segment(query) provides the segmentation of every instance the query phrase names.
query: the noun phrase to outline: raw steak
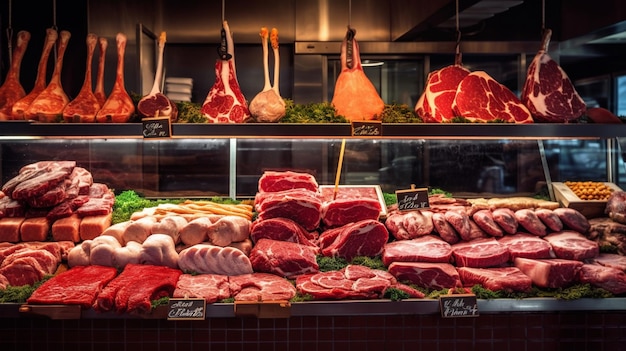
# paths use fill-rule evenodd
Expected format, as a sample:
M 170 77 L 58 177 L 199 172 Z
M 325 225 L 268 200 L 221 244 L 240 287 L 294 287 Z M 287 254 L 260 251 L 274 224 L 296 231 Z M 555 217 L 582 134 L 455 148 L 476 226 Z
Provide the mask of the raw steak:
M 532 123 L 533 121 L 531 114 L 526 107 L 510 89 L 495 80 L 484 71 L 475 71 L 466 76 L 459 84 L 455 98 L 452 105 L 452 109 L 457 115 L 474 122 L 489 122 L 499 120 L 510 123 Z
M 0 270 L 2 270 L 6 267 L 9 267 L 13 263 L 23 258 L 31 258 L 37 261 L 37 267 L 40 268 L 43 275 L 53 274 L 56 270 L 61 261 L 60 257 L 55 255 L 49 251 L 35 248 L 30 248 L 26 247 L 11 254 L 3 260 L 0 266 Z M 2 273 L 6 276 L 8 275 Z
M 626 255 L 626 225 L 607 217 L 597 217 L 589 220 L 590 224 L 590 229 L 587 234 L 589 238 L 598 242 L 601 246 L 605 245 L 616 249 L 618 254 L 622 255 Z
M 496 223 L 494 220 L 492 212 L 486 209 L 484 210 L 480 210 L 476 212 L 472 216 L 473 220 L 481 229 L 491 236 L 498 237 L 502 237 L 504 234 L 502 230 Z
M 530 291 L 532 287 L 532 280 L 518 269 L 517 267 L 484 268 L 459 267 L 457 270 L 464 286 L 469 287 L 478 284 L 489 290 L 496 291 L 500 290 L 526 292 Z
M 316 192 L 318 191 L 318 184 L 314 176 L 308 173 L 289 171 L 265 171 L 260 178 L 258 182 L 258 192 L 273 192 L 301 188 Z
M 33 285 L 35 283 L 43 279 L 46 274 L 48 274 L 45 268 L 41 265 L 40 261 L 33 257 L 25 256 L 27 257 L 22 257 L 12 260 L 10 264 L 4 264 L 4 262 L 8 261 L 8 258 L 3 261 L 3 265 L 0 269 L 0 275 L 3 275 L 9 281 L 10 285 L 15 286 Z
M 254 273 L 229 277 L 229 281 L 230 295 L 237 301 L 266 301 L 289 300 L 296 295 L 296 289 L 292 283 L 285 279 L 273 274 L 263 273 Z
M 461 239 L 468 241 L 470 239 L 472 230 L 469 215 L 465 211 L 449 210 L 443 214 L 446 220 L 455 230 Z
M 449 263 L 452 255 L 452 248 L 448 243 L 433 235 L 430 235 L 410 240 L 399 240 L 387 243 L 383 248 L 382 259 L 383 263 L 387 266 L 394 262 L 435 262 Z
M 179 278 L 173 293 L 173 298 L 201 298 L 205 299 L 206 303 L 214 303 L 230 297 L 229 281 L 228 276 L 212 274 L 202 274 L 196 275 L 186 274 L 182 274 Z
M 341 66 L 341 70 L 335 84 L 333 96 L 331 103 L 335 108 L 338 115 L 343 116 L 350 121 L 382 119 L 382 114 L 384 107 L 384 103 L 375 87 L 365 74 L 362 68 L 358 44 L 355 38 L 356 30 L 348 27 L 347 31 L 341 46 L 341 52 L 340 56 Z
M 462 242 L 452 245 L 453 255 L 457 267 L 474 267 L 478 268 L 499 266 L 505 263 L 509 260 L 510 256 L 508 249 L 504 246 L 499 244 L 495 238 L 481 238 L 466 242 Z
M 398 281 L 407 281 L 420 287 L 435 290 L 448 289 L 462 286 L 458 272 L 452 264 L 448 263 L 435 263 L 413 262 L 394 262 L 389 265 L 388 270 Z
M 522 102 L 527 106 L 531 113 L 538 121 L 545 122 L 567 122 L 582 116 L 586 109 L 585 102 L 576 91 L 574 86 L 567 75 L 563 70 L 548 54 L 548 47 L 552 32 L 550 29 L 545 29 L 543 35 L 542 46 L 530 64 L 528 68 L 526 80 L 521 95 Z
M 349 265 L 339 271 L 331 271 L 299 276 L 296 280 L 296 289 L 302 294 L 309 294 L 316 300 L 369 299 L 380 298 L 389 287 L 397 283 L 396 279 L 390 273 L 380 270 L 373 269 L 362 266 Z
M 547 233 L 547 228 L 532 209 L 520 209 L 515 212 L 515 216 L 519 224 L 520 225 L 531 234 L 541 237 L 545 236 Z
M 583 214 L 576 210 L 571 208 L 558 208 L 552 211 L 557 215 L 564 225 L 566 227 L 572 230 L 583 234 L 587 233 L 590 228 L 590 225 L 588 220 Z
M 604 266 L 616 268 L 625 272 L 626 272 L 626 256 L 616 254 L 604 253 L 600 253 L 599 255 L 589 260 L 592 263 L 598 264 Z
M 522 271 L 526 275 L 531 278 L 534 285 L 545 288 L 561 288 L 566 287 L 574 282 L 583 263 L 579 261 L 559 259 L 528 259 L 519 257 L 514 260 L 514 265 Z
M 437 232 L 442 239 L 450 244 L 456 244 L 460 239 L 456 231 L 451 224 L 446 221 L 444 213 L 435 212 L 432 216 L 432 220 L 435 231 Z
M 284 191 L 265 193 L 258 193 L 255 199 L 255 208 L 258 213 L 257 220 L 264 220 L 270 218 L 286 218 L 291 219 L 303 226 L 307 230 L 311 231 L 315 229 L 319 226 L 321 219 L 321 214 L 322 202 L 319 194 L 305 189 L 294 189 Z
M 518 223 L 515 217 L 515 213 L 511 209 L 505 208 L 497 208 L 492 210 L 492 216 L 495 223 L 499 225 L 502 230 L 508 234 L 515 234 L 518 229 Z
M 263 238 L 271 239 L 275 240 L 293 242 L 300 244 L 311 246 L 316 246 L 310 240 L 314 235 L 306 231 L 301 225 L 290 219 L 284 218 L 272 218 L 261 221 L 257 220 L 253 222 L 251 227 L 250 236 L 254 242 L 256 242 Z
M 316 259 L 317 250 L 309 246 L 295 243 L 265 239 L 260 239 L 253 248 L 250 254 L 250 261 L 255 272 L 259 272 L 272 273 L 282 277 L 291 278 L 302 274 L 318 272 L 319 268 Z
M 349 263 L 354 257 L 361 256 L 373 257 L 382 253 L 383 249 L 389 238 L 389 234 L 385 226 L 380 222 L 376 220 L 365 220 L 346 225 L 342 227 L 340 232 L 335 239 L 332 244 L 322 249 L 322 255 L 332 257 L 340 257 L 346 259 Z
M 616 295 L 626 293 L 626 273 L 616 268 L 592 264 L 584 264 L 579 271 L 578 280 L 581 283 L 588 283 L 594 286 L 602 288 Z
M 550 234 L 543 238 L 550 243 L 555 254 L 558 258 L 576 260 L 582 261 L 583 260 L 596 257 L 599 253 L 599 247 L 597 243 L 588 239 L 580 233 L 572 231 L 563 231 Z
M 214 84 L 210 90 L 201 108 L 201 113 L 207 118 L 209 123 L 243 123 L 247 121 L 251 118 L 247 103 L 238 83 L 235 66 L 234 51 L 234 45 L 229 27 L 227 21 L 223 21 L 221 33 L 221 44 L 218 52 L 220 56 L 215 65 L 215 73 L 216 79 Z
M 552 210 L 539 208 L 534 210 L 534 211 L 537 216 L 546 227 L 552 231 L 557 232 L 563 230 L 563 224 L 561 220 L 557 214 Z
M 514 259 L 518 257 L 538 259 L 543 258 L 551 258 L 552 247 L 547 241 L 534 235 L 521 232 L 513 235 L 507 235 L 498 239 L 498 242 L 509 250 L 511 259 Z
M 429 73 L 424 90 L 415 107 L 416 114 L 422 118 L 424 122 L 429 123 L 451 122 L 456 115 L 452 109 L 452 105 L 460 82 L 471 72 L 461 65 L 460 58 L 458 54 L 455 64 Z
M 382 209 L 378 200 L 365 198 L 359 199 L 336 199 L 322 204 L 321 213 L 322 222 L 328 227 L 339 227 L 351 223 L 369 219 L 376 220 L 379 218 Z
M 27 301 L 30 304 L 52 304 L 79 305 L 85 309 L 90 308 L 95 302 L 98 295 L 107 284 L 117 276 L 117 269 L 112 267 L 108 267 L 93 265 L 83 266 L 74 267 L 51 278 L 34 291 Z

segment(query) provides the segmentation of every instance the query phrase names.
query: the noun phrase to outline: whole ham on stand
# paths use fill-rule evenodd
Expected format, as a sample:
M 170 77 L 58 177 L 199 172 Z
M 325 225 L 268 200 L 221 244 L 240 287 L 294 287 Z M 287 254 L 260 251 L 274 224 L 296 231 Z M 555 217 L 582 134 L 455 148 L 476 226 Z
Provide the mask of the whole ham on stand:
M 12 108 L 13 104 L 26 95 L 25 91 L 19 80 L 19 76 L 21 63 L 31 37 L 30 33 L 26 31 L 18 31 L 16 50 L 14 51 L 10 68 L 6 78 L 0 89 L 0 120 L 8 120 L 12 119 Z
M 264 77 L 265 81 L 263 90 L 254 97 L 250 104 L 250 112 L 257 122 L 277 122 L 285 115 L 286 109 L 285 102 L 281 96 L 278 88 L 279 82 L 279 61 L 278 38 L 278 32 L 276 28 L 272 28 L 270 36 L 274 55 L 274 85 L 272 86 L 269 79 L 268 54 L 267 42 L 268 38 L 268 31 L 266 27 L 262 27 L 260 34 L 262 39 L 263 51 L 263 55 Z

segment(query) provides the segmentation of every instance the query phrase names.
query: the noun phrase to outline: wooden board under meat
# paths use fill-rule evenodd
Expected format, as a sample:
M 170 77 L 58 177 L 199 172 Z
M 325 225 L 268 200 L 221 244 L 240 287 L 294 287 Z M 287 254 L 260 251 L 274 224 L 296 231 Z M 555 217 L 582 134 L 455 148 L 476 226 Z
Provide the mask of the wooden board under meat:
M 560 203 L 561 206 L 576 209 L 588 218 L 593 218 L 605 216 L 604 212 L 607 202 L 606 200 L 581 200 L 564 182 L 553 182 L 552 185 L 556 200 Z M 616 184 L 609 182 L 603 183 L 615 191 L 622 191 Z

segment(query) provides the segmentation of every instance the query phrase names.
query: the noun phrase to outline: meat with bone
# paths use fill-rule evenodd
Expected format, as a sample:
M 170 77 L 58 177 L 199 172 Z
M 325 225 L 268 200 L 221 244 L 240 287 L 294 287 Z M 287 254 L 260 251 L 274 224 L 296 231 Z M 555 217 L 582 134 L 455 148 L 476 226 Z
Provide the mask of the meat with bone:
M 518 222 L 515 217 L 515 213 L 510 209 L 506 208 L 496 208 L 492 210 L 492 216 L 494 220 L 499 226 L 502 230 L 508 234 L 515 234 L 518 229 Z
M 445 215 L 439 212 L 435 212 L 432 216 L 432 220 L 434 229 L 439 236 L 445 241 L 450 244 L 456 244 L 460 239 L 456 231 L 449 222 L 445 219 Z
M 25 96 L 17 101 L 12 107 L 12 119 L 21 120 L 25 119 L 25 112 L 38 95 L 46 88 L 47 84 L 46 78 L 49 55 L 58 38 L 58 34 L 56 30 L 52 28 L 48 28 L 46 31 L 46 40 L 45 38 L 42 54 L 39 61 L 37 73 L 34 85 L 31 91 Z
M 464 286 L 470 287 L 476 284 L 480 284 L 485 288 L 494 291 L 501 291 L 499 290 L 518 292 L 527 292 L 531 290 L 533 281 L 516 267 L 484 268 L 458 267 L 457 269 Z
M 260 34 L 262 40 L 264 75 L 264 86 L 261 92 L 256 95 L 250 103 L 249 109 L 252 116 L 257 122 L 277 122 L 285 115 L 286 109 L 285 102 L 280 95 L 279 88 L 279 61 L 278 38 L 278 32 L 276 28 L 272 28 L 270 36 L 271 45 L 273 49 L 274 57 L 274 85 L 272 86 L 269 78 L 268 55 L 267 41 L 268 39 L 268 31 L 266 27 L 262 27 Z
M 95 122 L 95 117 L 101 106 L 93 92 L 92 83 L 92 61 L 97 42 L 97 37 L 94 33 L 89 33 L 86 38 L 87 52 L 85 76 L 82 86 L 77 96 L 64 107 L 63 114 L 63 119 L 67 122 L 75 122 L 88 123 Z
M 384 103 L 375 87 L 365 74 L 362 68 L 358 42 L 355 38 L 356 30 L 348 26 L 347 31 L 341 46 L 341 52 L 340 56 L 341 64 L 341 70 L 335 84 L 333 97 L 330 103 L 335 107 L 337 114 L 343 116 L 347 119 L 353 121 L 382 119 L 382 114 L 384 107 Z
M 571 285 L 576 279 L 579 271 L 583 264 L 582 262 L 574 260 L 556 259 L 530 259 L 517 257 L 514 261 L 514 265 L 522 271 L 526 275 L 531 278 L 534 285 L 545 288 L 562 288 Z
M 626 293 L 626 273 L 616 268 L 592 264 L 584 264 L 579 271 L 578 280 L 581 283 L 588 283 L 606 290 L 614 294 L 622 294 Z
M 223 21 L 221 33 L 221 43 L 218 51 L 219 57 L 215 65 L 215 71 L 216 79 L 214 84 L 210 90 L 201 108 L 201 113 L 212 123 L 243 123 L 248 121 L 251 117 L 246 100 L 241 90 L 237 79 L 234 54 L 234 45 L 229 27 L 227 21 Z
M 599 253 L 599 247 L 597 243 L 588 239 L 578 232 L 572 231 L 562 231 L 549 234 L 543 238 L 550 243 L 557 258 L 576 260 L 580 261 L 596 257 Z
M 4 82 L 0 87 L 0 120 L 12 120 L 12 108 L 15 103 L 26 95 L 26 92 L 20 82 L 20 68 L 26 50 L 31 37 L 30 33 L 26 31 L 20 31 L 17 35 L 17 40 L 15 49 L 12 58 L 10 67 Z
M 410 240 L 399 240 L 387 243 L 384 246 L 382 254 L 382 260 L 386 267 L 395 262 L 417 262 L 448 263 L 451 261 L 452 251 L 450 244 L 433 235 L 429 235 Z
M 477 225 L 488 234 L 495 237 L 502 237 L 504 234 L 502 230 L 499 226 L 494 220 L 492 212 L 486 209 L 484 210 L 480 210 L 476 212 L 472 215 L 472 218 Z
M 358 256 L 362 256 L 373 257 L 381 254 L 384 246 L 387 242 L 389 238 L 389 234 L 384 224 L 376 220 L 363 220 L 358 222 L 352 223 L 338 228 L 340 231 L 332 243 L 322 249 L 322 255 L 330 257 L 340 257 L 349 262 L 354 258 Z
M 78 305 L 85 309 L 91 308 L 102 289 L 106 285 L 117 276 L 117 269 L 112 267 L 108 267 L 93 265 L 74 267 L 64 272 L 57 274 L 45 282 L 38 288 L 33 293 L 27 300 L 28 303 L 33 305 L 48 304 Z
M 138 103 L 137 108 L 139 114 L 143 117 L 169 117 L 172 122 L 176 122 L 178 115 L 178 108 L 166 95 L 162 93 L 160 87 L 162 83 L 163 69 L 163 57 L 166 38 L 166 32 L 161 32 L 158 41 L 158 52 L 156 72 L 152 88 L 148 95 L 143 96 Z
M 103 106 L 106 101 L 107 97 L 104 88 L 104 75 L 106 55 L 106 50 L 108 46 L 108 40 L 103 37 L 99 37 L 98 40 L 99 55 L 98 64 L 98 68 L 96 78 L 96 84 L 94 90 L 94 94 L 100 106 Z
M 546 227 L 552 231 L 561 231 L 563 228 L 563 224 L 561 220 L 557 214 L 553 210 L 547 209 L 543 209 L 539 208 L 534 210 L 534 211 L 537 216 Z
M 528 68 L 526 80 L 524 84 L 521 96 L 522 101 L 528 108 L 536 120 L 542 122 L 567 122 L 575 119 L 583 115 L 586 109 L 585 102 L 576 91 L 574 86 L 565 72 L 548 54 L 548 47 L 552 32 L 550 29 L 544 29 L 543 38 L 541 47 Z
M 181 270 L 188 272 L 194 272 L 204 274 L 217 274 L 227 276 L 232 276 L 252 273 L 253 269 L 250 259 L 241 250 L 231 247 L 223 247 L 207 244 L 197 244 L 182 250 L 179 254 L 179 259 L 178 264 Z
M 538 217 L 534 211 L 530 209 L 520 209 L 515 212 L 515 216 L 520 226 L 521 226 L 530 233 L 537 236 L 542 237 L 547 234 L 547 227 L 543 223 Z
M 520 232 L 512 235 L 506 235 L 498 239 L 498 242 L 509 250 L 511 259 L 514 259 L 518 257 L 525 258 L 541 259 L 546 258 L 551 258 L 552 254 L 552 247 L 547 241 L 534 235 Z
M 506 246 L 500 245 L 495 238 L 481 238 L 476 240 L 462 242 L 452 245 L 453 255 L 457 267 L 474 267 L 479 268 L 499 266 L 505 263 L 509 260 L 510 256 L 509 252 Z
M 124 59 L 127 40 L 126 34 L 121 33 L 116 34 L 117 58 L 117 65 L 115 82 L 111 92 L 103 105 L 96 115 L 96 121 L 100 123 L 121 123 L 128 122 L 135 111 L 135 106 L 132 100 L 126 90 L 124 80 Z
M 450 122 L 456 115 L 452 109 L 452 105 L 460 82 L 471 72 L 461 65 L 461 55 L 457 54 L 455 60 L 455 64 L 429 73 L 424 90 L 419 99 L 415 107 L 416 114 L 422 118 L 425 123 L 433 123 Z
M 456 269 L 452 264 L 448 263 L 409 262 L 394 262 L 389 265 L 388 270 L 398 281 L 408 281 L 411 283 L 423 288 L 436 290 L 456 288 L 462 286 L 460 278 Z
M 367 219 L 378 219 L 382 209 L 379 201 L 374 199 L 366 198 L 354 199 L 342 198 L 324 202 L 321 209 L 321 214 L 322 222 L 328 227 L 337 227 Z M 423 221 L 432 225 L 432 220 Z
M 262 273 L 252 273 L 229 277 L 229 281 L 230 295 L 237 301 L 266 301 L 289 300 L 296 295 L 296 289 L 291 282 L 274 274 Z
M 559 218 L 561 220 L 565 227 L 583 234 L 587 233 L 590 228 L 590 225 L 588 220 L 583 214 L 576 210 L 571 208 L 558 208 L 553 210 L 553 211 Z
M 266 239 L 260 239 L 253 248 L 250 254 L 250 261 L 255 272 L 273 273 L 282 277 L 291 278 L 302 274 L 315 273 L 319 271 L 319 267 L 316 258 L 317 250 L 310 246 L 289 242 Z
M 304 189 L 294 189 L 275 192 L 258 193 L 255 199 L 255 208 L 258 213 L 257 220 L 264 220 L 270 218 L 288 218 L 293 220 L 300 224 L 307 230 L 311 231 L 318 228 L 321 218 L 322 201 L 319 193 L 314 192 Z
M 230 297 L 229 278 L 228 276 L 215 274 L 202 274 L 196 275 L 186 274 L 182 274 L 179 278 L 173 293 L 173 298 L 202 298 L 208 303 L 214 303 Z
M 311 246 L 315 246 L 316 245 L 309 240 L 314 236 L 308 232 L 300 225 L 294 221 L 286 218 L 272 218 L 261 221 L 256 221 L 251 224 L 250 236 L 254 242 L 256 242 L 263 238 L 271 239 L 275 240 L 293 242 L 300 244 Z
M 508 123 L 532 123 L 533 119 L 530 113 L 526 107 L 511 90 L 494 79 L 484 71 L 475 71 L 466 76 L 459 85 L 452 106 L 457 116 L 461 116 L 473 122 L 488 122 L 497 120 L 501 120 Z
M 318 192 L 318 184 L 314 176 L 308 173 L 289 171 L 265 171 L 258 180 L 258 192 L 274 192 L 294 189 L 299 188 L 306 189 L 314 192 Z
M 50 81 L 46 87 L 35 99 L 28 108 L 25 113 L 26 118 L 48 123 L 60 121 L 64 109 L 69 102 L 69 98 L 65 92 L 62 85 L 61 76 L 64 60 L 64 55 L 67 48 L 71 33 L 67 31 L 60 31 L 57 46 L 57 57 L 53 72 Z

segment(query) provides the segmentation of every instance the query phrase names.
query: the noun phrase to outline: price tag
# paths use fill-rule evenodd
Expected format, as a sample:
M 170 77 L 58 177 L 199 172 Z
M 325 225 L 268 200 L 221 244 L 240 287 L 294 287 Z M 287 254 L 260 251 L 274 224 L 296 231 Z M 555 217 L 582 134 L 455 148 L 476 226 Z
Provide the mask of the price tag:
M 476 296 L 472 294 L 451 294 L 447 295 L 443 295 L 439 298 L 441 314 L 442 318 L 474 317 L 478 317 L 479 314 Z
M 406 190 L 400 190 L 396 191 L 397 202 L 398 206 L 398 210 L 403 211 L 408 211 L 429 208 L 428 188 L 414 188 Z
M 178 299 L 170 298 L 169 301 L 169 308 L 167 316 L 167 320 L 204 320 L 206 311 L 206 301 L 203 299 Z
M 382 121 L 351 121 L 352 136 L 383 136 L 382 129 Z
M 142 119 L 142 134 L 144 138 L 167 138 L 171 136 L 171 122 L 169 117 L 157 117 L 155 118 L 146 118 Z

